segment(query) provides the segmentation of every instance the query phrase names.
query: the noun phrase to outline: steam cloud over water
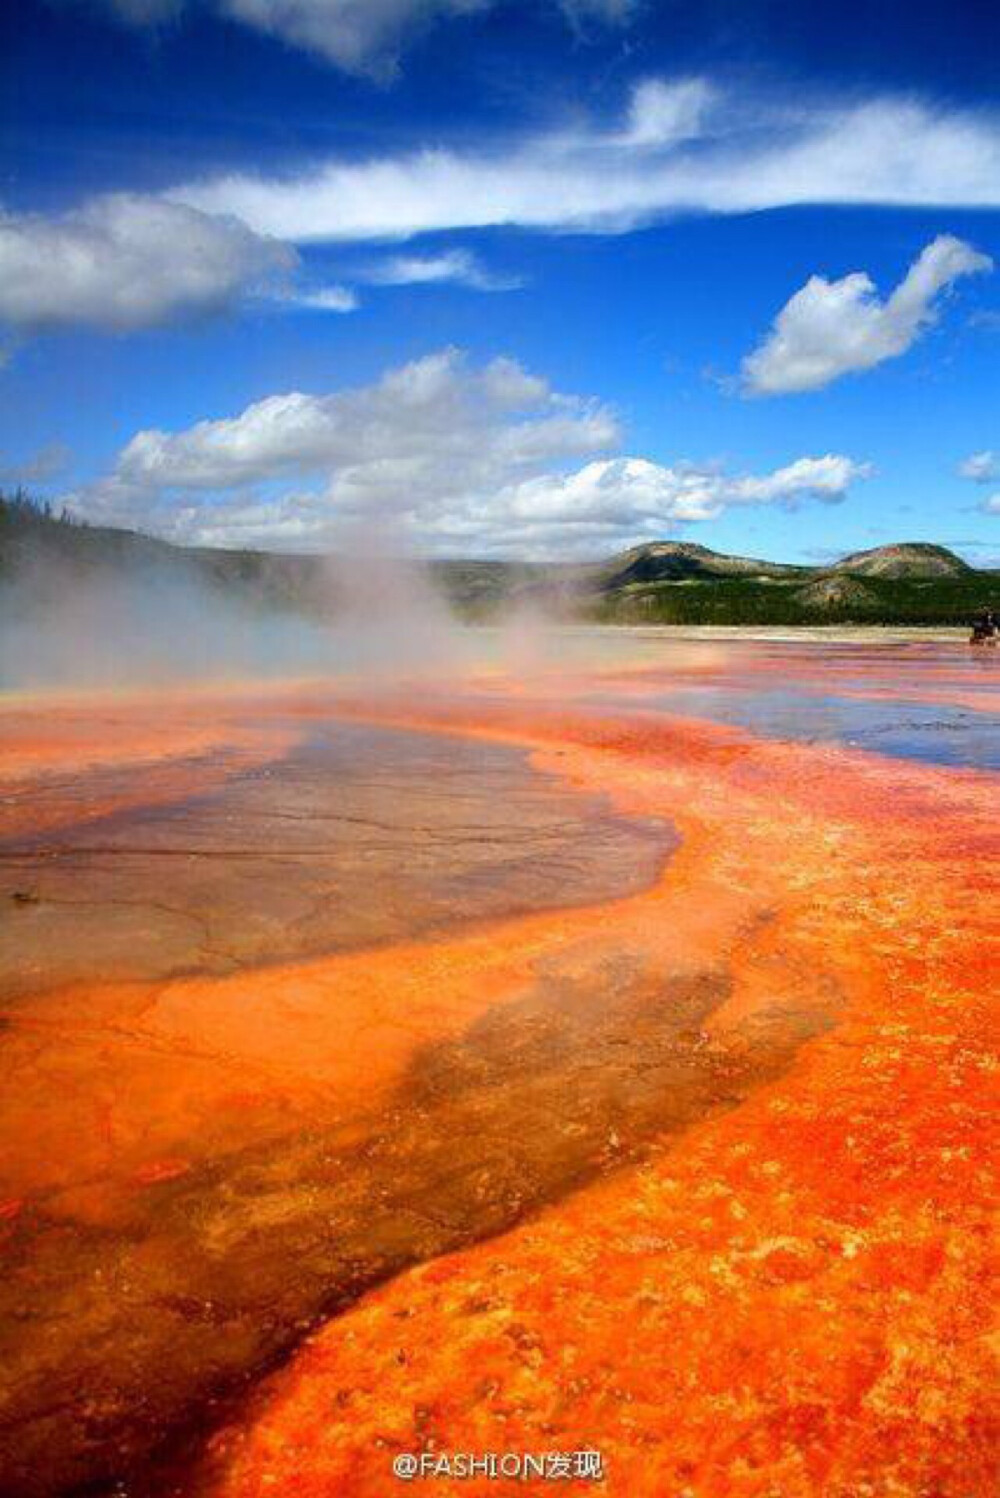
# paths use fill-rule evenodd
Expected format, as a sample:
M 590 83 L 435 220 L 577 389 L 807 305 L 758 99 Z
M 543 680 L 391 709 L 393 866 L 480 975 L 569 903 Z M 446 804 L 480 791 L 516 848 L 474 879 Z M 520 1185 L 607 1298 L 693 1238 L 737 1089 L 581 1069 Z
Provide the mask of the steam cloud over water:
M 111 571 L 91 573 L 82 580 L 68 571 L 37 568 L 4 593 L 0 605 L 0 687 L 7 689 L 142 686 L 260 672 L 268 674 L 319 664 L 323 656 L 324 629 L 302 619 L 258 613 L 193 576 L 181 576 L 151 567 L 126 575 Z
M 516 610 L 496 629 L 487 631 L 462 624 L 421 564 L 391 557 L 370 546 L 328 559 L 317 570 L 318 583 L 309 614 L 262 602 L 251 584 L 242 592 L 189 568 L 150 561 L 126 567 L 103 566 L 82 571 L 66 561 L 39 558 L 22 568 L 14 582 L 0 589 L 0 691 L 137 688 L 260 677 L 327 675 L 359 676 L 372 683 L 455 676 L 498 656 L 516 666 L 536 660 L 546 625 L 540 612 Z

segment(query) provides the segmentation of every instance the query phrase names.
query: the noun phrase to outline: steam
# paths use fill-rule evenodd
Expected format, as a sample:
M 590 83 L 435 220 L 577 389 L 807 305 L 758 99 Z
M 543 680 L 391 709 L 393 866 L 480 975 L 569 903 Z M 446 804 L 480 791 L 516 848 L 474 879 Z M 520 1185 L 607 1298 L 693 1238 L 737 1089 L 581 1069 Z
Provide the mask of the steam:
M 243 675 L 273 675 L 323 660 L 322 628 L 305 620 L 253 610 L 196 577 L 146 564 L 124 572 L 108 567 L 80 573 L 66 563 L 36 561 L 0 594 L 0 690 L 108 688 L 167 685 L 184 680 L 210 680 Z
M 325 563 L 327 589 L 334 614 L 328 627 L 330 653 L 328 668 L 337 673 L 362 674 L 371 684 L 461 675 L 473 668 L 483 647 L 474 630 L 461 622 L 418 563 L 392 555 L 370 538 L 365 545 L 355 539 Z
M 537 605 L 512 608 L 488 629 L 461 622 L 420 563 L 394 557 L 372 537 L 316 565 L 313 584 L 295 609 L 287 599 L 283 608 L 256 577 L 242 584 L 214 579 L 210 572 L 176 557 L 82 564 L 41 549 L 21 560 L 13 580 L 0 585 L 0 691 L 73 690 L 165 687 L 187 683 L 305 677 L 343 678 L 375 690 L 400 683 L 445 682 L 485 669 L 531 670 L 552 658 L 551 622 Z

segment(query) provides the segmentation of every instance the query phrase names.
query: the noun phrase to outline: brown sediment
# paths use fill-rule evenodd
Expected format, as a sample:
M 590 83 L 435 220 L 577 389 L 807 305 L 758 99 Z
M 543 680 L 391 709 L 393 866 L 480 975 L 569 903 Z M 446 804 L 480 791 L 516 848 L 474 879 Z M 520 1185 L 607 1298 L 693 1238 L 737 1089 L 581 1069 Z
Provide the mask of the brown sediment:
M 188 972 L 235 972 L 243 965 L 272 963 L 389 941 L 542 906 L 581 904 L 640 888 L 653 879 L 672 839 L 665 823 L 622 818 L 526 767 L 524 751 L 456 742 L 445 752 L 438 737 L 313 721 L 298 729 L 299 744 L 262 764 L 216 755 L 214 783 L 206 783 L 203 764 L 177 763 L 166 781 L 134 769 L 80 776 L 73 787 L 81 814 L 57 828 L 0 827 L 0 900 L 33 907 L 0 923 L 0 1001 L 9 1003 L 90 979 L 160 979 Z M 51 807 L 51 795 L 43 783 L 34 794 Z

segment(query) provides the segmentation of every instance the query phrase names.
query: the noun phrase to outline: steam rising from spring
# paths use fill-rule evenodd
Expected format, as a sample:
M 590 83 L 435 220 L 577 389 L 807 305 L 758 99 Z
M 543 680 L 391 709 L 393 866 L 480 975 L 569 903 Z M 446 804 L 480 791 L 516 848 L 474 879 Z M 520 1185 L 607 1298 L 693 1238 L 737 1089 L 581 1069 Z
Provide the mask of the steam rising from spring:
M 73 561 L 39 554 L 21 565 L 13 582 L 0 588 L 0 691 L 139 688 L 277 677 L 343 677 L 375 689 L 398 683 L 447 680 L 487 667 L 534 668 L 549 651 L 543 642 L 549 626 L 540 608 L 511 609 L 492 629 L 473 628 L 459 620 L 423 565 L 391 556 L 387 548 L 369 541 L 316 564 L 314 587 L 302 610 L 268 603 L 252 581 L 240 587 L 174 557 L 81 567 Z

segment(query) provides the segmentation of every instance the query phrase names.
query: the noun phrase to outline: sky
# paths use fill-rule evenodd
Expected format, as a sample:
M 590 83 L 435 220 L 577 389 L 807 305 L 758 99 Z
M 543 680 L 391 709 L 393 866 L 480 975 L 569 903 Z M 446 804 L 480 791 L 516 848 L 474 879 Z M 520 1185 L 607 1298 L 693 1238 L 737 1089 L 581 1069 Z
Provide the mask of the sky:
M 183 544 L 333 551 L 360 536 L 419 555 L 582 561 L 662 538 L 807 564 L 902 539 L 942 542 L 981 565 L 1000 565 L 1000 13 L 993 0 L 869 0 L 863 11 L 778 0 L 223 0 L 21 0 L 0 18 L 0 487 L 24 487 L 92 523 L 132 526 Z

